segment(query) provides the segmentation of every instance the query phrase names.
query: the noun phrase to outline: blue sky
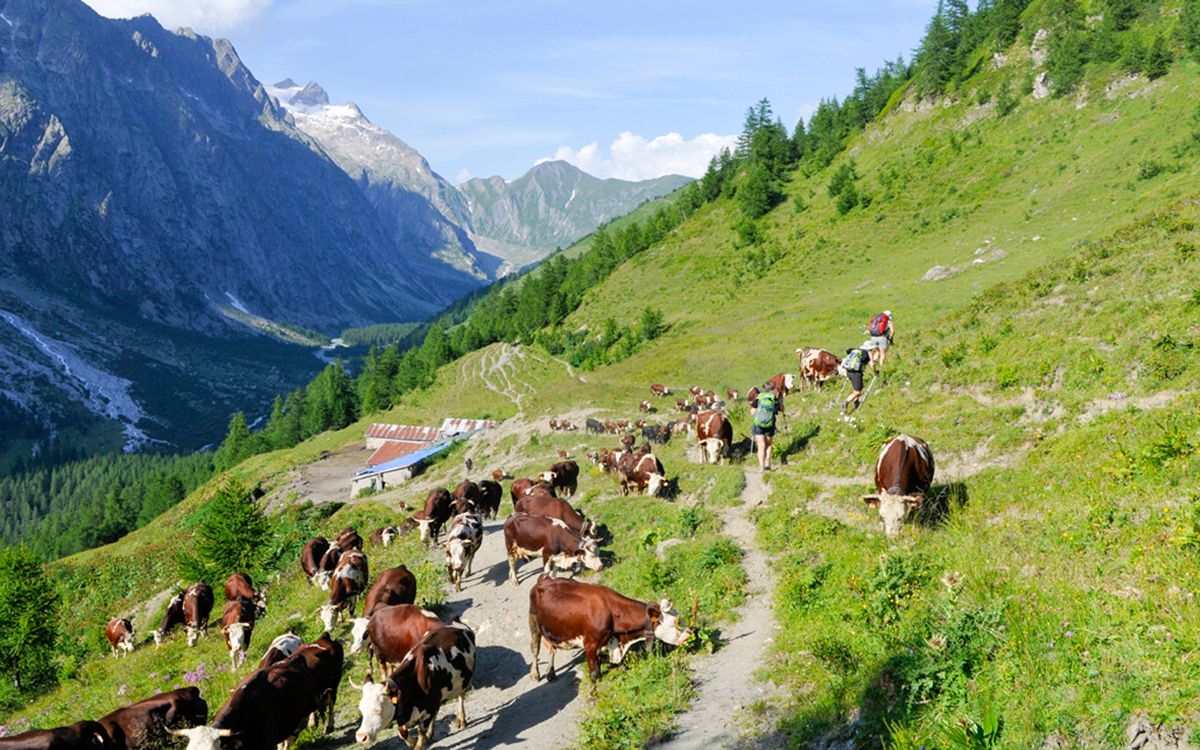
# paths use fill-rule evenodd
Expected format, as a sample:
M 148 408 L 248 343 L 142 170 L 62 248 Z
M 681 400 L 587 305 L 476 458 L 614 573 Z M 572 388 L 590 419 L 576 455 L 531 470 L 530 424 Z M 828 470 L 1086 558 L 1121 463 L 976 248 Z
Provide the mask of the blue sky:
M 855 66 L 873 70 L 886 59 L 911 55 L 937 0 L 873 0 L 869 2 L 614 2 L 369 0 L 87 0 L 103 14 L 118 16 L 152 11 L 168 27 L 183 25 L 230 38 L 255 75 L 268 84 L 289 76 L 301 84 L 314 79 L 328 91 L 333 102 L 355 101 L 369 118 L 418 148 L 438 171 L 456 183 L 467 176 L 517 177 L 540 158 L 564 157 L 599 175 L 638 178 L 674 171 L 694 172 L 740 128 L 746 106 L 766 95 L 789 128 L 823 97 L 843 94 L 851 88 Z

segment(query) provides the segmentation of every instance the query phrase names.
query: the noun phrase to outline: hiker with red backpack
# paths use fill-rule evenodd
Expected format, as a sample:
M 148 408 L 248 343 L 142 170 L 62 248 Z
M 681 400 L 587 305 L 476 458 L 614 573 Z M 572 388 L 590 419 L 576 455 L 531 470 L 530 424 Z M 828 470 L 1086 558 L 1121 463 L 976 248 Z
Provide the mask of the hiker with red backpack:
M 886 310 L 870 319 L 868 328 L 869 342 L 863 348 L 869 351 L 872 369 L 877 371 L 884 364 L 889 346 L 894 338 L 894 319 L 890 310 Z

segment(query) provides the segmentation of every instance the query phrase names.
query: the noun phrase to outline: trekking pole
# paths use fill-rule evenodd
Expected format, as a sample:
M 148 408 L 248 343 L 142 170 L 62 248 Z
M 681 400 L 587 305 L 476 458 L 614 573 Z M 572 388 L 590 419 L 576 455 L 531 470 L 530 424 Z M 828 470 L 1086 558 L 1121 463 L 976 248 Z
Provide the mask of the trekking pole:
M 859 409 L 861 406 L 866 401 L 870 394 L 876 381 L 879 377 L 878 373 L 873 375 L 872 379 L 859 402 Z

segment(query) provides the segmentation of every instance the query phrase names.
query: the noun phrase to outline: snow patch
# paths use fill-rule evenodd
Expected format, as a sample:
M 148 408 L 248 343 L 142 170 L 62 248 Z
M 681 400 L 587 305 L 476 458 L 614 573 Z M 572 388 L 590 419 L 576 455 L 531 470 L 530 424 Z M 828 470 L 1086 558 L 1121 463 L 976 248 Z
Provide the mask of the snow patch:
M 229 300 L 232 307 L 245 314 L 249 315 L 253 315 L 247 307 L 234 295 L 227 291 L 224 294 Z
M 5 16 L 3 12 L 0 12 L 0 20 L 2 20 L 6 23 L 11 27 L 14 25 L 12 21 Z
M 573 188 L 571 194 L 569 198 L 564 206 L 564 211 L 570 206 L 577 194 L 577 189 Z
M 79 385 L 81 392 L 75 394 L 88 410 L 98 415 L 121 423 L 126 440 L 124 448 L 125 452 L 132 452 L 154 441 L 136 425 L 146 416 L 141 406 L 130 394 L 132 382 L 95 367 L 82 358 L 69 346 L 40 333 L 21 317 L 6 310 L 0 310 L 0 316 L 36 346 L 51 362 L 55 369 L 70 382 Z

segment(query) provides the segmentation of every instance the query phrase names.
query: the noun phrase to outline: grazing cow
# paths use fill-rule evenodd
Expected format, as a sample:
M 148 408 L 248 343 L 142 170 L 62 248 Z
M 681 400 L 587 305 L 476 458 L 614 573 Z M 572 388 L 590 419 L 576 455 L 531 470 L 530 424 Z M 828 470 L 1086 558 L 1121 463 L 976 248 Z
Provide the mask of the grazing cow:
M 510 571 L 509 580 L 514 584 L 518 584 L 517 571 L 518 560 L 541 556 L 543 574 L 551 574 L 555 568 L 573 573 L 580 564 L 594 570 L 600 570 L 604 566 L 597 553 L 597 540 L 590 538 L 584 538 L 572 531 L 560 520 L 514 512 L 504 523 L 504 536 Z
M 558 495 L 560 488 L 569 498 L 576 493 L 578 481 L 579 469 L 577 462 L 570 460 L 555 463 L 550 470 L 539 475 L 539 480 L 551 484 L 553 494 Z
M 230 653 L 231 668 L 235 669 L 244 662 L 256 620 L 257 610 L 255 603 L 251 599 L 240 598 L 227 602 L 224 608 L 221 621 L 221 629 Z
M 609 434 L 614 435 L 618 433 L 618 427 L 616 422 L 612 420 L 606 420 L 604 424 L 606 432 Z
M 515 511 L 529 515 L 542 516 L 559 520 L 571 530 L 582 537 L 591 537 L 592 523 L 588 521 L 566 501 L 543 492 L 531 492 L 524 497 L 516 504 Z
M 351 550 L 357 550 L 361 551 L 363 547 L 363 539 L 355 529 L 348 527 L 339 532 L 334 544 L 344 552 Z
M 207 636 L 207 631 L 209 619 L 214 602 L 214 594 L 212 588 L 205 582 L 201 581 L 188 588 L 184 595 L 183 606 L 187 644 L 190 647 L 194 646 L 201 635 Z
M 666 397 L 671 393 L 669 388 L 662 384 L 652 384 L 650 387 L 651 394 L 660 397 Z
M 661 462 L 651 453 L 646 454 L 624 454 L 619 460 L 617 469 L 622 495 L 628 495 L 631 486 L 635 486 L 639 494 L 658 495 L 665 485 L 665 475 Z
M 688 401 L 683 399 L 677 399 L 675 403 L 678 411 L 683 412 L 688 411 L 690 405 Z
M 417 584 L 415 576 L 402 564 L 383 571 L 366 594 L 362 617 L 353 620 L 352 630 L 360 627 L 365 630 L 366 622 L 377 608 L 399 604 L 411 604 L 415 601 Z
M 264 590 L 254 590 L 250 576 L 246 573 L 238 572 L 230 575 L 224 585 L 224 593 L 227 601 L 233 601 L 240 598 L 248 599 L 255 605 L 257 617 L 262 617 L 266 611 L 266 596 Z
M 841 363 L 839 358 L 827 350 L 816 348 L 797 348 L 796 353 L 800 361 L 800 377 L 802 382 L 808 386 L 823 389 L 825 382 L 836 376 Z
M 585 424 L 585 428 L 587 433 L 603 434 L 605 431 L 605 425 L 597 419 L 587 418 Z
M 727 397 L 730 402 L 735 402 L 738 400 L 739 392 L 733 388 L 729 388 L 726 392 Z
M 630 421 L 627 419 L 621 419 L 616 422 L 618 431 L 626 431 L 630 429 Z
M 106 623 L 105 633 L 111 648 L 112 654 L 115 658 L 119 658 L 122 652 L 133 653 L 135 635 L 132 622 L 126 618 L 115 618 Z
M 497 516 L 503 494 L 503 488 L 497 481 L 487 480 L 483 480 L 479 483 L 480 497 L 478 504 L 479 511 L 484 518 L 489 518 L 493 519 Z
M 176 627 L 183 625 L 185 621 L 183 607 L 184 592 L 179 592 L 172 597 L 168 604 L 159 628 L 151 631 L 157 648 L 163 641 Z
M 0 749 L 7 750 L 89 750 L 114 749 L 118 747 L 101 724 L 93 721 L 81 721 L 71 725 L 45 730 L 33 730 L 0 739 Z
M 458 515 L 452 520 L 444 547 L 446 558 L 448 580 L 455 586 L 455 591 L 461 591 L 461 585 L 464 575 L 470 576 L 473 559 L 482 542 L 483 528 L 482 520 L 476 512 L 466 512 Z
M 688 393 L 694 397 L 698 396 L 704 393 L 704 389 L 700 386 L 694 385 L 688 388 Z
M 646 400 L 642 400 L 639 405 L 639 410 L 644 413 L 649 413 L 652 411 L 652 407 L 650 401 Z
M 478 485 L 469 479 L 461 481 L 453 492 L 454 500 L 453 504 L 455 516 L 456 515 L 472 511 L 477 509 L 480 496 L 480 490 Z
M 327 539 L 322 536 L 317 536 L 308 541 L 301 552 L 301 567 L 311 584 L 318 585 L 318 574 L 322 570 L 321 563 L 330 545 Z
M 388 547 L 400 533 L 398 528 L 394 525 L 386 525 L 375 531 L 371 536 L 371 543 L 376 546 Z
M 890 440 L 882 447 L 877 460 L 874 477 L 877 494 L 865 496 L 864 500 L 869 507 L 878 509 L 887 536 L 894 537 L 899 534 L 908 510 L 919 507 L 932 483 L 935 471 L 934 459 L 927 443 L 921 439 L 905 433 Z
M 328 717 L 326 731 L 331 730 L 337 685 L 344 659 L 341 645 L 324 633 L 318 641 L 301 647 L 291 656 L 264 669 L 254 671 L 237 685 L 210 725 L 173 730 L 172 734 L 188 738 L 187 750 L 220 750 L 224 747 L 267 750 L 278 745 L 289 745 L 315 714 L 326 712 Z M 227 745 L 222 739 L 232 740 Z
M 501 469 L 497 469 L 492 471 L 492 478 L 494 482 L 498 483 L 505 480 L 511 480 L 512 476 L 505 470 Z
M 745 398 L 748 403 L 753 403 L 757 398 L 760 393 L 760 389 L 757 387 L 751 387 L 747 392 Z
M 293 632 L 290 631 L 276 637 L 272 642 L 257 666 L 257 669 L 263 669 L 289 657 L 303 644 L 303 640 Z
M 413 516 L 420 529 L 420 540 L 427 545 L 436 543 L 442 527 L 451 517 L 454 513 L 454 499 L 450 492 L 443 488 L 435 488 L 427 494 L 424 509 Z
M 351 654 L 359 653 L 366 645 L 369 669 L 371 660 L 378 661 L 385 674 L 394 665 L 400 662 L 425 633 L 442 624 L 435 614 L 409 603 L 378 607 L 364 623 L 356 622 L 352 632 Z
M 697 440 L 700 448 L 702 463 L 718 464 L 722 457 L 726 457 L 733 440 L 733 431 L 732 426 L 725 414 L 718 410 L 714 410 L 700 413 L 697 417 Z
M 457 698 L 456 728 L 466 727 L 465 695 L 470 686 L 475 667 L 475 634 L 461 621 L 431 629 L 382 683 L 367 682 L 361 686 L 362 694 L 359 707 L 363 719 L 354 737 L 361 744 L 368 744 L 386 727 L 396 722 L 398 735 L 411 747 L 424 748 L 432 744 L 437 715 L 442 704 Z M 414 740 L 408 736 L 414 728 L 417 736 Z
M 620 443 L 624 451 L 631 451 L 636 441 L 636 437 L 632 434 L 628 434 L 621 437 Z
M 115 747 L 136 750 L 143 748 L 167 747 L 173 744 L 171 730 L 202 725 L 208 720 L 208 705 L 201 696 L 198 687 L 182 688 L 159 694 L 116 710 L 98 720 L 112 740 Z
M 690 418 L 680 418 L 671 423 L 671 432 L 681 434 L 686 436 L 688 434 L 690 426 Z
M 553 418 L 549 420 L 549 427 L 550 431 L 559 431 L 559 422 L 557 418 Z
M 562 648 L 583 648 L 594 688 L 600 677 L 599 650 L 608 650 L 611 664 L 619 664 L 634 643 L 645 641 L 650 651 L 656 639 L 678 646 L 690 637 L 690 631 L 681 628 L 668 600 L 647 603 L 626 597 L 607 587 L 565 579 L 554 579 L 543 575 L 530 590 L 529 622 L 531 637 L 531 680 L 540 680 L 538 663 L 541 641 L 546 641 L 550 664 L 547 674 L 547 681 L 555 680 L 554 658 L 556 650 Z
M 510 493 L 514 506 L 519 500 L 535 483 L 532 479 L 522 478 L 513 481 L 510 487 Z
M 345 611 L 353 612 L 359 596 L 366 586 L 368 578 L 368 566 L 366 556 L 358 550 L 345 553 L 341 558 L 333 574 L 328 602 L 320 606 L 317 611 L 326 631 L 332 630 L 336 622 Z
M 576 429 L 572 422 L 568 420 L 560 420 L 560 429 L 563 431 L 572 431 Z

